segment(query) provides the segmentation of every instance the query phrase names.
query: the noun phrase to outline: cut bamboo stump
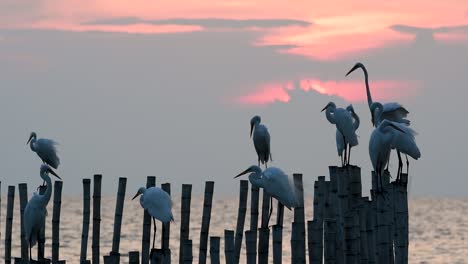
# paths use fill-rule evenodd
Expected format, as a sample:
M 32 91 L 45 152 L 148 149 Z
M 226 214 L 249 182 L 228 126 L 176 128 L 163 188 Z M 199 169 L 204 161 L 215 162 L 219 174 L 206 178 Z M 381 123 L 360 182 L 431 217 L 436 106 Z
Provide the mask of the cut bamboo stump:
M 59 260 L 59 255 L 60 243 L 59 239 L 60 225 L 61 203 L 62 190 L 63 182 L 61 181 L 55 181 L 54 184 L 53 210 L 52 223 L 52 263 L 65 263 L 65 260 Z
M 11 254 L 12 234 L 13 214 L 14 204 L 15 190 L 15 186 L 8 186 L 7 201 L 6 223 L 5 224 L 5 255 L 4 253 L 5 264 L 11 264 Z
M 253 262 L 249 262 L 253 264 L 257 263 L 256 262 L 257 250 L 257 231 L 258 227 L 259 205 L 259 188 L 255 186 L 251 185 L 251 195 L 250 216 L 250 228 L 252 239 L 252 240 L 256 242 L 252 244 L 250 248 L 251 255 L 254 255 Z
M 295 173 L 293 176 L 294 184 L 298 201 L 298 205 L 294 209 L 294 221 L 292 225 L 291 252 L 291 256 L 296 260 L 291 263 L 301 263 L 305 264 L 306 260 L 305 231 L 305 225 L 304 202 L 304 196 L 302 174 Z M 294 246 L 292 245 L 294 240 Z
M 183 248 L 184 247 L 183 251 L 184 255 L 183 262 L 185 264 L 191 264 L 193 260 L 192 247 L 192 240 L 185 240 L 184 244 Z M 159 263 L 161 263 L 160 261 Z
M 82 230 L 81 243 L 80 260 L 80 264 L 86 264 L 90 262 L 87 259 L 87 250 L 89 230 L 90 218 L 90 179 L 84 179 L 82 180 L 83 186 L 83 219 Z
M 100 233 L 101 211 L 101 189 L 102 175 L 96 174 L 93 179 L 94 179 L 93 190 L 93 225 L 92 248 L 92 264 L 99 264 L 100 256 Z
M 224 250 L 225 248 L 225 254 L 226 264 L 233 264 L 234 262 L 234 231 L 232 230 L 225 230 L 224 233 L 225 245 Z
M 261 264 L 268 263 L 269 247 L 269 236 L 270 232 L 268 226 L 268 219 L 270 204 L 270 195 L 264 191 L 263 190 L 262 209 L 262 213 L 261 228 L 257 230 L 259 234 L 258 237 L 258 263 Z
M 44 260 L 45 244 L 45 218 L 44 221 L 42 224 L 41 230 L 40 230 L 38 239 L 37 240 L 37 257 L 38 261 L 46 261 Z M 47 188 L 47 186 L 46 185 L 42 185 L 38 187 L 38 191 L 40 195 L 43 195 L 45 192 Z M 52 186 L 49 186 L 49 188 L 52 188 Z
M 220 258 L 219 254 L 220 248 L 220 237 L 212 237 L 214 236 L 210 237 L 210 258 L 211 264 L 220 264 Z
M 148 264 L 149 262 L 151 231 L 151 217 L 147 211 L 148 210 L 144 210 L 144 214 L 142 232 L 142 237 L 141 258 L 141 263 L 144 264 Z M 147 179 L 146 188 L 154 187 L 156 183 L 156 179 L 155 176 L 147 176 Z
M 182 187 L 181 216 L 180 237 L 179 260 L 179 264 L 183 264 L 184 254 L 183 247 L 184 249 L 184 243 L 189 239 L 190 223 L 190 213 L 191 199 L 192 185 L 190 184 L 183 184 Z
M 283 227 L 279 225 L 275 225 L 272 227 L 273 237 L 273 263 L 276 264 L 281 264 L 282 262 L 282 232 Z
M 170 222 L 166 222 L 168 223 L 162 223 L 162 233 L 161 248 L 165 257 L 165 262 L 162 263 L 166 264 L 170 264 L 171 262 L 171 251 L 169 247 L 170 239 Z M 165 183 L 161 185 L 162 190 L 163 190 L 170 195 L 171 193 L 171 187 L 170 183 Z
M 336 260 L 336 249 L 337 251 L 336 242 L 337 229 L 336 226 L 336 220 L 331 218 L 325 218 L 324 221 L 324 257 L 325 263 L 329 264 L 333 264 L 337 263 Z
M 256 262 L 256 231 L 252 230 L 248 230 L 246 231 L 245 231 L 246 251 L 246 260 L 247 264 L 255 264 Z
M 247 206 L 248 188 L 249 184 L 248 180 L 240 180 L 239 200 L 238 213 L 236 229 L 234 244 L 234 260 L 233 258 L 234 263 L 239 263 L 240 254 L 241 250 L 244 230 L 245 216 L 246 216 Z
M 27 192 L 27 184 L 25 183 L 20 183 L 18 186 L 19 191 L 20 203 L 20 211 L 21 237 L 21 260 L 24 261 L 29 261 L 28 243 L 26 240 L 25 236 L 24 223 L 24 210 L 26 206 L 28 201 Z
M 139 257 L 139 252 L 137 251 L 132 251 L 128 253 L 129 257 L 129 262 L 127 263 L 132 264 L 139 264 L 140 256 Z
M 408 224 L 409 220 L 408 213 L 407 183 L 408 175 L 402 172 L 401 177 L 401 183 L 394 183 L 394 198 L 396 202 L 395 211 L 395 248 L 395 263 L 408 263 L 408 257 L 409 235 Z
M 112 249 L 107 258 L 108 259 L 103 262 L 111 264 L 116 264 L 120 263 L 120 257 L 119 248 L 120 244 L 121 228 L 123 212 L 124 204 L 126 189 L 126 185 L 127 179 L 123 177 L 120 177 L 119 180 L 117 196 L 116 201 L 116 205 L 114 219 L 113 239 L 112 242 Z
M 202 221 L 200 233 L 199 257 L 199 264 L 206 264 L 207 254 L 208 240 L 209 232 L 209 228 L 211 216 L 212 204 L 214 188 L 214 181 L 206 181 L 205 184 L 204 200 L 203 207 Z

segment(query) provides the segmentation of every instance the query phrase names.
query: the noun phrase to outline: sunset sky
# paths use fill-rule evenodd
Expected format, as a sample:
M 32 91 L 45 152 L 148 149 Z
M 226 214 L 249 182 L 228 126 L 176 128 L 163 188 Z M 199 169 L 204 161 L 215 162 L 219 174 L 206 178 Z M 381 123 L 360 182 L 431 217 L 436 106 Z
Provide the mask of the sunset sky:
M 0 118 L 3 142 L 0 154 L 6 184 L 17 184 L 20 180 L 39 185 L 39 160 L 24 143 L 33 129 L 38 135 L 58 139 L 63 163 L 59 171 L 71 193 L 81 191 L 73 186 L 95 173 L 104 173 L 107 194 L 114 192 L 117 176 L 130 176 L 129 189 L 143 184 L 145 175 L 162 176 L 162 181 L 195 183 L 195 190 L 203 187 L 202 180 L 214 179 L 221 190 L 232 192 L 232 176 L 257 161 L 249 133 L 249 119 L 256 114 L 261 115 L 272 136 L 273 165 L 283 168 L 288 173 L 303 172 L 309 185 L 320 175 L 328 175 L 327 166 L 338 164 L 334 139 L 334 128 L 319 111 L 331 100 L 344 107 L 353 102 L 363 124 L 358 132 L 360 143 L 351 160 L 363 168 L 363 181 L 369 184 L 370 163 L 367 150 L 371 127 L 362 70 L 345 77 L 346 72 L 359 60 L 368 67 L 374 101 L 400 101 L 409 110 L 413 128 L 418 132 L 417 140 L 422 152 L 422 160 L 411 162 L 412 192 L 416 195 L 449 195 L 466 196 L 467 179 L 464 175 L 464 159 L 468 145 L 465 101 L 468 97 L 468 0 L 360 1 L 240 1 L 66 0 L 1 0 L 0 5 Z M 392 159 L 391 168 L 396 171 L 396 162 Z

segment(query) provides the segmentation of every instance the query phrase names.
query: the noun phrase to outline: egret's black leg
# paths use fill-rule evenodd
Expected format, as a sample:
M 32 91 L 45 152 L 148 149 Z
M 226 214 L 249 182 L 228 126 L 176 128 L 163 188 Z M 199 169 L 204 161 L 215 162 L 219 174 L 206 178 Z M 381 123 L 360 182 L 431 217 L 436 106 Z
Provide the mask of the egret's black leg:
M 388 158 L 387 165 L 386 171 L 387 170 L 388 172 L 389 168 L 390 158 L 391 150 Z
M 153 250 L 155 247 L 155 243 L 156 229 L 156 224 L 154 216 L 153 218 L 153 226 L 154 224 L 153 233 L 153 248 L 152 246 Z
M 345 146 L 344 155 L 344 163 L 343 168 L 346 164 L 347 158 L 347 145 L 344 134 L 343 137 L 343 141 Z
M 270 197 L 270 206 L 268 220 L 266 226 L 268 226 L 269 221 L 271 217 L 273 209 L 273 200 L 271 196 Z
M 261 166 L 260 162 L 260 158 L 258 158 L 258 166 L 260 167 Z
M 344 166 L 344 164 L 343 153 L 340 155 L 341 161 L 342 166 Z
M 408 157 L 405 153 L 406 160 L 407 170 L 407 175 L 409 175 L 409 162 Z
M 403 165 L 401 157 L 400 151 L 397 150 L 398 160 L 399 160 L 398 163 L 398 168 L 397 177 L 396 181 L 399 182 L 400 180 L 400 175 L 402 171 L 402 167 Z
M 349 144 L 348 158 L 347 165 L 350 165 L 350 158 L 351 148 L 352 148 Z

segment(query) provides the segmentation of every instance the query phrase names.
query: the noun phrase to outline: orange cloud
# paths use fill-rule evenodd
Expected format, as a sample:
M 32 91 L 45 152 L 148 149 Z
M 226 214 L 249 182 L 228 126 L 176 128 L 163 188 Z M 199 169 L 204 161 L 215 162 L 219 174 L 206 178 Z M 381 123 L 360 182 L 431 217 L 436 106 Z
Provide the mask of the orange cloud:
M 264 105 L 275 102 L 282 102 L 284 103 L 289 101 L 290 97 L 288 93 L 289 90 L 293 90 L 294 86 L 292 82 L 287 82 L 283 83 L 269 83 L 260 85 L 255 91 L 246 95 L 236 98 L 235 101 L 242 104 L 247 104 Z

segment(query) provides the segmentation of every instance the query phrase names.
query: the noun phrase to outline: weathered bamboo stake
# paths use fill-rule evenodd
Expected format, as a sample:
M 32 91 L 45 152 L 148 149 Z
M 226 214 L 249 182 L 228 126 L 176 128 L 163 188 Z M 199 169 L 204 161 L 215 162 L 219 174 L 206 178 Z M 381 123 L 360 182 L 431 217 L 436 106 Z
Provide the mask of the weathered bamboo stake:
M 280 225 L 273 225 L 272 229 L 273 235 L 273 263 L 276 264 L 281 264 L 282 262 L 282 231 L 283 227 Z
M 358 209 L 359 216 L 359 220 L 360 242 L 360 262 L 363 263 L 367 263 L 369 262 L 368 251 L 368 244 L 367 237 L 368 239 L 367 228 L 367 219 L 368 201 L 368 197 L 363 197 L 362 199 L 361 197 L 361 202 Z
M 309 242 L 314 247 L 311 249 L 309 249 L 309 263 L 323 263 L 323 221 L 325 210 L 326 199 L 325 192 L 325 176 L 319 176 L 317 181 L 315 181 L 314 186 L 314 195 L 313 206 L 314 204 L 313 213 L 313 219 L 314 223 L 311 223 L 311 229 L 309 229 L 309 232 L 314 232 L 311 234 L 309 234 L 310 239 Z
M 401 184 L 395 184 L 395 204 L 395 226 L 396 230 L 395 235 L 395 263 L 408 263 L 408 247 L 409 243 L 408 230 L 408 209 L 407 186 L 407 181 L 408 175 L 405 173 L 401 173 Z
M 203 207 L 203 211 L 201 228 L 200 233 L 199 257 L 199 264 L 206 264 L 207 254 L 208 239 L 209 233 L 209 228 L 211 215 L 212 203 L 214 187 L 214 181 L 206 181 L 205 184 L 204 200 Z
M 307 224 L 308 228 L 308 247 L 309 259 L 309 263 L 323 263 L 323 225 L 316 219 L 310 221 L 309 220 Z
M 129 262 L 127 263 L 132 264 L 139 264 L 139 258 L 140 260 L 139 252 L 137 251 L 132 251 L 128 253 L 129 257 Z
M 190 223 L 190 213 L 191 197 L 192 185 L 190 184 L 183 184 L 182 187 L 181 216 L 180 237 L 179 260 L 179 264 L 182 264 L 184 255 L 183 248 L 185 241 L 189 239 Z
M 219 250 L 220 248 L 220 237 L 216 237 L 212 236 L 210 238 L 210 260 L 211 264 L 220 264 Z
M 334 166 L 330 166 L 329 168 L 332 187 L 332 195 L 334 199 L 334 203 L 336 224 L 336 238 L 335 242 L 336 248 L 336 263 L 340 264 L 345 263 L 346 247 L 345 243 L 344 224 L 344 213 L 346 210 L 348 204 L 347 200 L 346 175 L 344 175 L 344 168 Z
M 386 180 L 384 175 L 382 175 L 382 188 L 384 189 L 379 192 L 375 192 L 377 215 L 376 229 L 377 233 L 376 240 L 377 238 L 377 250 L 376 248 L 377 256 L 377 263 L 382 264 L 386 264 L 390 263 L 389 256 L 389 228 L 388 223 L 386 218 L 387 214 L 386 215 L 387 207 L 385 197 L 383 193 L 386 189 L 388 182 L 387 178 Z M 377 179 L 376 174 L 373 172 L 372 178 L 376 183 Z
M 163 251 L 164 256 L 165 254 L 166 263 L 170 263 L 171 257 L 171 251 L 169 247 L 170 235 L 170 222 L 168 222 L 162 224 L 162 233 L 161 248 Z M 171 188 L 170 183 L 165 183 L 161 185 L 161 188 L 170 195 L 171 193 Z
M 262 194 L 263 192 L 262 209 L 261 228 L 268 228 L 268 222 L 270 203 L 270 195 L 266 192 L 263 189 Z
M 314 226 L 314 222 L 316 226 L 317 224 L 318 226 L 318 222 L 315 218 L 315 220 L 307 221 L 307 247 L 309 258 L 309 264 L 313 263 L 317 263 L 317 259 L 318 249 L 314 243 L 313 240 L 314 230 L 313 232 Z M 315 257 L 314 255 L 315 253 Z
M 145 209 L 144 214 L 142 232 L 142 240 L 141 259 L 141 263 L 144 264 L 148 264 L 149 262 L 151 231 L 152 219 L 148 212 Z M 154 187 L 156 183 L 156 177 L 154 176 L 147 176 L 146 188 Z
M 283 227 L 284 217 L 284 205 L 281 203 L 277 202 L 277 212 L 276 225 Z
M 89 231 L 90 215 L 90 179 L 86 178 L 82 180 L 83 186 L 83 215 L 82 234 L 81 243 L 80 260 L 80 264 L 85 264 L 87 261 L 87 255 L 88 235 Z
M 269 234 L 268 221 L 270 202 L 270 195 L 264 191 L 263 190 L 262 210 L 262 214 L 261 227 L 262 228 L 258 229 L 259 234 L 258 247 L 258 262 L 259 264 L 268 263 L 269 245 Z
M 337 251 L 336 244 L 336 220 L 332 218 L 325 218 L 324 221 L 324 257 L 325 263 L 329 264 L 333 264 L 337 263 L 336 260 L 336 249 Z
M 249 184 L 248 180 L 240 180 L 239 199 L 238 213 L 236 229 L 234 244 L 234 260 L 233 258 L 234 263 L 239 263 L 240 254 L 241 250 L 244 230 L 245 216 L 246 216 L 247 206 L 248 188 Z
M 375 201 L 368 201 L 367 204 L 366 222 L 367 234 L 368 262 L 369 264 L 373 264 L 377 263 L 376 254 L 376 228 L 375 230 L 376 224 L 376 214 Z
M 250 216 L 250 228 L 252 239 L 256 242 L 251 246 L 250 251 L 251 249 L 251 254 L 255 256 L 255 260 L 251 263 L 254 264 L 256 263 L 257 247 L 257 236 L 259 208 L 259 188 L 255 186 L 251 185 L 251 195 Z
M 113 234 L 112 249 L 110 253 L 110 258 L 113 263 L 120 263 L 120 255 L 119 251 L 120 241 L 121 228 L 123 212 L 126 189 L 127 178 L 121 177 L 120 176 L 119 180 L 117 196 L 116 201 L 116 205 L 114 219 L 114 225 Z
M 61 202 L 62 188 L 63 182 L 61 181 L 55 181 L 54 184 L 54 196 L 53 205 L 52 228 L 52 263 L 56 263 L 59 262 L 59 249 L 60 245 L 59 238 L 60 216 L 61 210 Z
M 224 245 L 225 254 L 226 264 L 233 264 L 234 262 L 234 231 L 232 230 L 224 230 L 225 247 Z
M 150 263 L 154 263 L 158 264 L 163 263 L 170 263 L 170 255 L 165 255 L 163 250 L 161 249 L 152 248 L 151 250 L 150 257 L 151 255 Z
M 28 244 L 25 237 L 24 223 L 24 219 L 23 214 L 24 216 L 24 210 L 26 206 L 28 201 L 26 200 L 28 199 L 27 194 L 27 184 L 25 183 L 21 183 L 17 186 L 19 186 L 20 207 L 20 214 L 21 234 L 21 258 L 24 262 L 29 260 Z
M 101 211 L 101 189 L 102 175 L 96 174 L 93 179 L 93 225 L 92 248 L 92 264 L 99 264 L 100 258 L 100 233 Z
M 245 230 L 246 250 L 246 260 L 247 264 L 255 264 L 256 262 L 256 231 L 252 230 L 247 230 L 246 232 Z
M 359 252 L 360 248 L 359 239 L 359 221 L 357 212 L 353 210 L 346 213 L 345 218 L 345 239 L 347 248 L 346 253 L 346 263 L 360 263 L 360 259 Z
M 303 187 L 302 174 L 294 173 L 293 177 L 298 203 L 294 209 L 294 217 L 293 228 L 296 223 L 296 232 L 292 232 L 292 236 L 295 236 L 294 240 L 298 242 L 292 249 L 291 253 L 293 254 L 293 251 L 295 251 L 296 257 L 297 262 L 292 263 L 303 263 L 305 264 L 306 260 L 305 232 L 305 226 L 304 203 L 304 198 Z
M 192 240 L 185 240 L 184 245 L 184 251 L 183 249 L 184 257 L 184 264 L 191 264 L 193 260 L 192 249 Z
M 15 190 L 15 186 L 8 186 L 7 203 L 6 221 L 5 226 L 5 255 L 4 253 L 5 264 L 11 264 L 11 252 L 12 232 L 13 214 L 14 204 Z
M 42 224 L 42 227 L 39 233 L 39 236 L 37 242 L 37 258 L 38 260 L 42 260 L 44 259 L 45 243 L 45 220 Z M 52 186 L 48 186 L 43 185 L 39 186 L 39 194 L 42 195 L 44 194 L 47 188 L 48 187 L 52 188 Z

